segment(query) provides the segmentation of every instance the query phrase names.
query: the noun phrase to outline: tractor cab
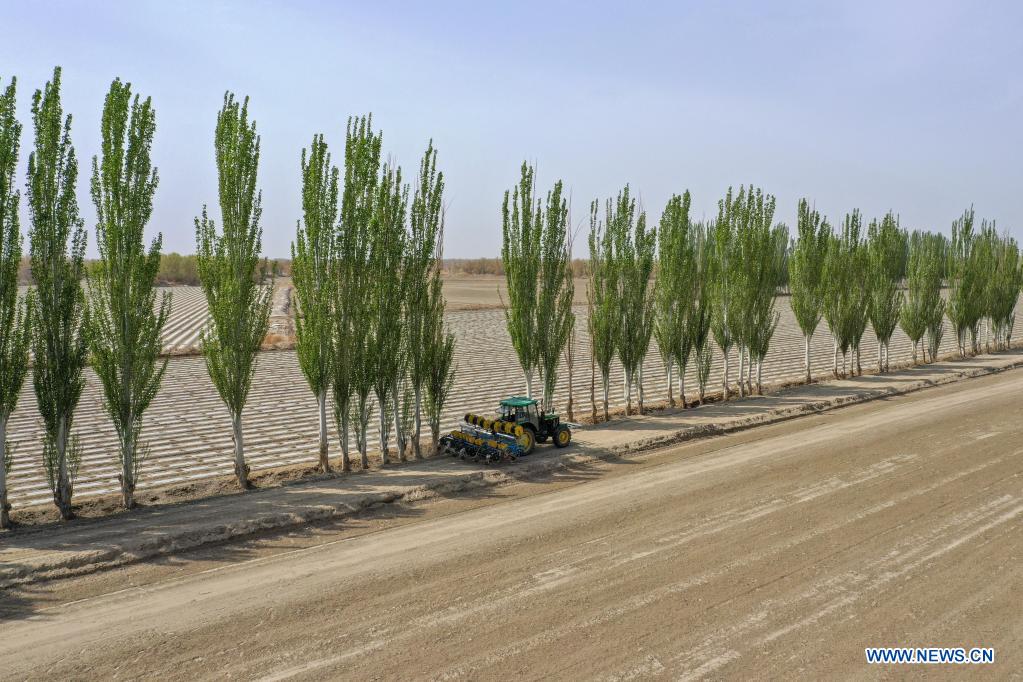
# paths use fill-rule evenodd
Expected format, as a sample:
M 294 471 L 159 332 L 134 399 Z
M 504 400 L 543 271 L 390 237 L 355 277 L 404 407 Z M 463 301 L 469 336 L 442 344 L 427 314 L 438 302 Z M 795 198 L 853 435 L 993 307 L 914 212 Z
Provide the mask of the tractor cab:
M 523 427 L 523 434 L 519 438 L 519 442 L 527 454 L 532 451 L 537 442 L 544 443 L 551 437 L 557 447 L 565 447 L 571 442 L 571 432 L 567 424 L 562 424 L 558 413 L 543 413 L 535 399 L 519 396 L 513 396 L 500 401 L 498 412 L 501 420 L 516 423 Z

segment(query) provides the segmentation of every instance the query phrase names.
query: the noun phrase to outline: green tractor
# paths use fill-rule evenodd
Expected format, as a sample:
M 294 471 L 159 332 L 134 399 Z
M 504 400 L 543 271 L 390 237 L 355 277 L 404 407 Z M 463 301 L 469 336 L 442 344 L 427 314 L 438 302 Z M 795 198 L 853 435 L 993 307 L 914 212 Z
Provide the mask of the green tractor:
M 544 443 L 549 439 L 553 439 L 555 447 L 564 448 L 571 443 L 571 431 L 568 423 L 562 422 L 558 413 L 543 413 L 535 399 L 518 396 L 513 396 L 500 401 L 499 419 L 506 422 L 513 422 L 523 427 L 523 433 L 517 439 L 525 454 L 531 453 L 537 443 Z

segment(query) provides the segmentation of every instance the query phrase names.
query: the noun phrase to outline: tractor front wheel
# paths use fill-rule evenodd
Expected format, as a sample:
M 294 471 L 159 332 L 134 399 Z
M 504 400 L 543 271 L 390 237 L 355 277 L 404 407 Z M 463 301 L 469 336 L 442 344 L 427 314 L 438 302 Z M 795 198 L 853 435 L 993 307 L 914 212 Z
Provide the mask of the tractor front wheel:
M 569 427 L 565 425 L 560 425 L 554 435 L 554 443 L 556 447 L 563 448 L 569 445 L 571 441 L 571 432 Z

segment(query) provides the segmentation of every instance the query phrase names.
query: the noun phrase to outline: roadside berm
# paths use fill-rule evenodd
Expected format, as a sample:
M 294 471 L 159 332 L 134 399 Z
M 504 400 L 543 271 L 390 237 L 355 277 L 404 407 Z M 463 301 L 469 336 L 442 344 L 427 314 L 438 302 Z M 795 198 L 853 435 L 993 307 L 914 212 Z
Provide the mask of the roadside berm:
M 453 458 L 438 458 L 337 478 L 304 482 L 237 495 L 221 496 L 177 504 L 145 508 L 107 518 L 85 519 L 69 524 L 34 527 L 0 534 L 0 589 L 17 584 L 74 576 L 266 531 L 350 516 L 374 505 L 417 500 L 542 476 L 552 471 L 598 459 L 609 460 L 684 441 L 726 433 L 1012 369 L 1023 364 L 1023 350 L 954 361 L 947 361 L 895 372 L 792 387 L 761 397 L 711 404 L 695 409 L 663 411 L 576 429 L 572 446 L 563 450 L 544 446 L 516 463 L 490 467 L 465 463 Z

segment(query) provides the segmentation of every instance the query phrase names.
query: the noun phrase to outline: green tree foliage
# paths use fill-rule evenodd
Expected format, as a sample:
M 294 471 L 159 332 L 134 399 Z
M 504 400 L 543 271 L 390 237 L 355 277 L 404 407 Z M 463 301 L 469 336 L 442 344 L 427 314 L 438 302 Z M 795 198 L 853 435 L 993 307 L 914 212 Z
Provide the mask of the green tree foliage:
M 917 231 L 909 239 L 908 258 L 906 278 L 907 290 L 906 298 L 900 312 L 900 323 L 901 327 L 913 344 L 913 362 L 917 362 L 919 342 L 936 322 L 940 330 L 944 314 L 945 302 L 941 295 L 944 266 L 946 255 L 947 241 L 943 235 Z
M 850 349 L 857 357 L 856 365 L 859 370 L 859 347 L 867 322 L 870 294 L 868 276 L 869 259 L 866 243 L 862 236 L 862 220 L 858 209 L 851 213 L 846 215 L 841 234 L 830 240 L 824 268 L 824 276 L 827 287 L 824 304 L 824 316 L 834 339 L 834 374 L 838 376 L 838 353 L 842 353 L 844 373 Z
M 231 93 L 227 93 L 217 119 L 215 143 L 222 225 L 222 230 L 219 234 L 204 205 L 201 217 L 195 219 L 198 269 L 209 310 L 210 323 L 201 336 L 201 344 L 210 376 L 232 419 L 234 446 L 235 473 L 241 488 L 248 488 L 249 467 L 245 464 L 242 425 L 242 412 L 248 397 L 258 351 L 268 330 L 273 284 L 264 287 L 256 281 L 261 249 L 261 193 L 256 189 L 260 144 L 254 120 L 250 124 L 247 111 L 248 97 L 240 104 Z
M 601 375 L 603 416 L 606 422 L 609 418 L 609 393 L 611 364 L 615 356 L 619 318 L 619 293 L 617 265 L 612 240 L 613 234 L 599 218 L 599 202 L 595 199 L 591 205 L 588 241 L 590 257 L 590 269 L 587 291 L 589 316 L 588 323 L 591 342 L 591 356 Z M 609 223 L 613 204 L 608 200 L 606 210 Z M 597 412 L 594 404 L 593 413 Z
M 980 321 L 984 314 L 984 282 L 980 255 L 981 251 L 975 248 L 977 236 L 974 230 L 974 212 L 971 206 L 960 218 L 953 222 L 951 243 L 948 251 L 947 276 L 949 290 L 946 311 L 955 334 L 960 356 L 965 358 L 968 351 L 968 339 L 976 339 Z
M 983 238 L 987 245 L 988 258 L 983 270 L 987 274 L 984 293 L 985 313 L 989 330 L 989 344 L 992 339 L 996 349 L 1008 349 L 1015 318 L 1015 308 L 1019 297 L 1023 274 L 1020 267 L 1019 249 L 1015 240 L 1005 235 L 998 235 L 993 224 L 982 231 Z
M 84 387 L 83 371 L 86 361 L 86 339 L 83 328 L 85 298 L 80 282 L 85 275 L 84 260 L 86 237 L 76 200 L 77 161 L 70 136 L 71 116 L 64 117 L 60 101 L 61 69 L 56 67 L 51 81 L 33 96 L 32 112 L 35 129 L 35 144 L 28 163 L 28 199 L 31 221 L 29 234 L 31 268 L 36 285 L 30 294 L 30 305 L 33 310 L 32 341 L 34 389 L 45 427 L 43 461 L 56 506 L 64 520 L 72 517 L 72 493 L 81 452 L 77 437 L 72 435 L 74 413 Z
M 102 158 L 94 157 L 91 191 L 98 218 L 96 229 L 100 259 L 91 270 L 86 327 L 93 366 L 103 386 L 106 407 L 118 436 L 122 505 L 131 509 L 140 469 L 149 447 L 140 440 L 143 416 L 159 388 L 167 363 L 159 360 L 162 331 L 170 310 L 170 296 L 164 294 L 157 308 L 155 282 L 160 267 L 162 235 L 156 235 L 147 252 L 143 242 L 145 229 L 151 217 L 159 176 L 151 161 L 151 148 L 156 125 L 151 99 L 132 98 L 131 85 L 115 78 L 106 97 L 101 126 Z
M 687 365 L 692 352 L 694 337 L 690 330 L 695 307 L 698 280 L 697 259 L 697 227 L 691 223 L 689 215 L 691 200 L 690 194 L 687 190 L 683 195 L 672 195 L 661 217 L 658 233 L 658 258 L 654 300 L 654 327 L 653 332 L 666 373 L 669 404 L 674 408 L 673 383 L 673 367 L 679 367 L 679 390 L 682 407 L 686 406 L 684 379 Z
M 344 178 L 338 232 L 335 239 L 336 255 L 334 334 L 332 385 L 334 414 L 342 450 L 342 471 L 350 471 L 350 460 L 348 448 L 349 426 L 354 419 L 356 442 L 363 470 L 368 468 L 367 437 L 371 408 L 369 397 L 374 385 L 373 349 L 371 332 L 374 318 L 372 279 L 370 267 L 371 239 L 380 174 L 382 135 L 372 131 L 372 116 L 348 120 L 346 136 Z
M 735 265 L 732 258 L 732 252 L 735 239 L 731 224 L 719 216 L 707 233 L 710 239 L 710 286 L 712 314 L 711 321 L 711 330 L 713 337 L 723 356 L 722 381 L 722 398 L 728 400 L 730 392 L 730 352 L 736 341 L 732 331 L 733 319 L 733 301 L 736 278 L 732 275 L 732 270 Z
M 713 354 L 709 343 L 714 312 L 712 275 L 713 251 L 712 225 L 697 224 L 694 231 L 695 237 L 696 272 L 694 288 L 694 304 L 686 327 L 691 339 L 692 352 L 695 354 L 700 404 L 704 402 L 707 385 L 709 379 Z M 680 377 L 680 394 L 683 389 Z
M 618 288 L 617 300 L 619 309 L 615 327 L 617 353 L 624 370 L 626 395 L 626 415 L 632 414 L 633 385 L 639 384 L 639 412 L 643 412 L 642 366 L 649 349 L 654 317 L 654 288 L 651 284 L 656 246 L 656 230 L 647 230 L 645 211 L 636 212 L 636 201 L 630 194 L 630 189 L 627 184 L 613 204 L 609 201 L 606 222 L 610 234 Z
M 295 325 L 299 365 L 317 401 L 319 420 L 319 467 L 324 472 L 329 472 L 326 402 L 331 383 L 334 318 L 335 252 L 334 239 L 338 213 L 339 171 L 332 163 L 328 147 L 322 135 L 315 135 L 308 151 L 303 148 L 301 161 L 303 221 L 298 222 L 296 240 L 291 247 L 293 281 L 296 297 Z
M 551 413 L 554 409 L 554 394 L 557 382 L 559 363 L 569 341 L 575 319 L 572 309 L 574 294 L 574 282 L 571 276 L 571 256 L 568 233 L 568 206 L 563 194 L 563 183 L 559 180 L 547 194 L 545 210 L 543 214 L 544 229 L 541 238 L 539 281 L 535 314 L 536 345 L 539 374 L 543 384 L 543 410 Z
M 571 308 L 574 291 L 571 277 L 566 277 L 566 272 L 571 266 L 571 255 L 568 248 L 568 209 L 561 180 L 557 181 L 546 197 L 546 206 L 536 195 L 534 169 L 525 162 L 521 166 L 519 183 L 511 190 L 505 192 L 502 208 L 502 261 L 508 290 L 507 325 L 525 379 L 527 395 L 532 396 L 534 374 L 539 373 L 543 382 L 543 407 L 546 412 L 552 410 L 558 365 L 574 324 L 574 315 Z
M 440 241 L 443 231 L 443 202 L 444 176 L 436 167 L 437 153 L 431 141 L 421 161 L 419 175 L 410 210 L 410 230 L 403 274 L 405 331 L 407 342 L 408 382 L 412 393 L 413 413 L 411 442 L 414 457 L 421 458 L 422 419 L 423 399 L 436 356 L 435 343 L 444 336 L 436 333 L 435 327 L 442 324 L 443 298 L 435 299 L 431 283 L 436 279 L 439 287 L 440 265 Z M 439 390 L 438 395 L 446 398 L 446 394 Z
M 823 314 L 826 285 L 824 278 L 824 265 L 832 229 L 826 218 L 819 214 L 806 199 L 800 199 L 798 207 L 797 229 L 798 235 L 787 268 L 791 307 L 804 337 L 804 363 L 807 383 L 811 382 L 810 343 Z
M 404 458 L 404 439 L 400 429 L 398 403 L 398 384 L 404 374 L 406 363 L 406 340 L 403 334 L 403 313 L 402 267 L 407 237 L 405 227 L 408 203 L 408 186 L 402 183 L 401 169 L 384 164 L 371 223 L 371 242 L 369 268 L 372 278 L 370 293 L 372 320 L 370 343 L 374 391 L 377 398 L 380 427 L 380 448 L 382 463 L 387 465 L 389 454 L 389 416 L 393 421 L 397 450 L 400 458 Z
M 28 351 L 32 321 L 27 301 L 18 297 L 18 276 L 22 255 L 22 242 L 19 223 L 20 193 L 15 190 L 15 175 L 20 145 L 21 125 L 16 118 L 16 79 L 12 78 L 9 84 L 0 94 L 0 529 L 10 526 L 7 477 L 13 459 L 6 437 L 8 421 L 16 406 L 28 367 Z
M 438 452 L 442 412 L 450 396 L 454 381 L 455 365 L 454 361 L 455 341 L 454 334 L 447 330 L 444 323 L 445 303 L 442 292 L 442 282 L 439 268 L 434 268 L 431 274 L 425 308 L 427 312 L 424 338 L 427 360 L 425 370 L 426 413 L 430 423 L 432 444 L 431 451 L 434 455 Z M 442 243 L 442 227 L 438 233 L 436 260 L 441 261 Z
M 899 286 L 907 268 L 907 234 L 900 229 L 897 216 L 890 212 L 879 222 L 873 220 L 868 229 L 868 265 L 869 295 L 868 316 L 878 342 L 878 372 L 889 370 L 889 347 L 892 335 L 898 325 L 904 296 Z
M 782 279 L 781 271 L 784 266 L 784 247 L 787 240 L 787 230 L 775 231 L 772 225 L 776 199 L 757 188 L 740 187 L 739 193 L 735 196 L 730 188 L 724 199 L 719 202 L 718 224 L 728 236 L 726 240 L 729 252 L 723 274 L 728 280 L 729 297 L 728 324 L 730 335 L 738 344 L 740 365 L 739 394 L 752 391 L 751 376 L 754 362 L 759 366 L 765 356 L 778 321 L 778 313 L 774 309 L 776 290 Z M 746 357 L 750 364 L 744 385 L 743 372 Z

